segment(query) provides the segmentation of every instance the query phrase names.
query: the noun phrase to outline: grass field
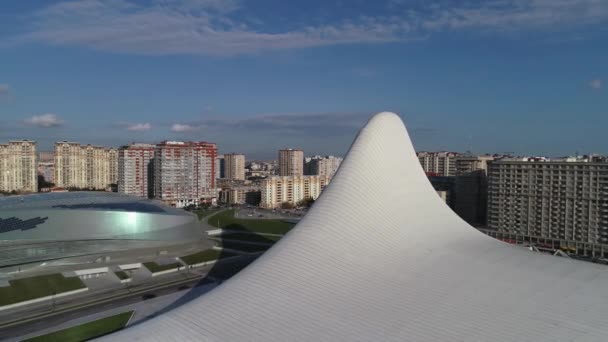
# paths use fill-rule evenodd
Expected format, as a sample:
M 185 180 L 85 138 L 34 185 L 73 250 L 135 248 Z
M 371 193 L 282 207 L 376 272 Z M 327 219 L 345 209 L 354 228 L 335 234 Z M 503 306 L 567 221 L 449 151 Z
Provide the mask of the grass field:
M 272 220 L 266 219 L 262 220 L 250 219 L 242 219 L 234 218 L 234 210 L 227 210 L 211 216 L 208 220 L 208 223 L 216 227 L 234 230 L 246 230 L 254 232 L 274 234 L 285 234 L 294 227 L 294 224 L 278 220 Z
M 114 332 L 123 328 L 128 322 L 134 311 L 129 311 L 116 315 L 97 320 L 61 330 L 47 334 L 24 340 L 30 342 L 74 342 L 85 341 L 105 335 Z
M 181 263 L 176 263 L 178 262 L 162 265 L 160 265 L 155 262 L 146 262 L 142 264 L 151 271 L 150 272 L 154 273 L 177 268 L 183 266 Z
M 186 264 L 191 265 L 209 261 L 215 260 L 232 256 L 236 255 L 235 254 L 227 252 L 217 250 L 213 249 L 209 249 L 204 251 L 180 257 Z
M 67 278 L 60 274 L 51 274 L 19 279 L 9 281 L 10 286 L 4 287 L 0 287 L 0 306 L 7 305 L 43 297 L 84 288 L 87 286 L 77 277 L 69 277 Z
M 199 210 L 192 211 L 198 216 L 199 220 L 220 210 L 218 209 L 201 209 Z
M 245 252 L 250 252 L 248 253 L 266 251 L 267 249 L 271 247 L 272 246 L 256 245 L 248 244 L 229 241 L 221 241 L 219 245 L 225 248 L 232 249 L 233 249 Z
M 222 240 L 235 240 L 253 242 L 257 243 L 261 243 L 272 244 L 277 241 L 282 237 L 280 236 L 271 236 L 246 233 L 231 233 L 227 234 L 220 235 Z
M 124 280 L 129 278 L 129 276 L 126 272 L 122 271 L 116 271 L 115 273 L 120 280 Z

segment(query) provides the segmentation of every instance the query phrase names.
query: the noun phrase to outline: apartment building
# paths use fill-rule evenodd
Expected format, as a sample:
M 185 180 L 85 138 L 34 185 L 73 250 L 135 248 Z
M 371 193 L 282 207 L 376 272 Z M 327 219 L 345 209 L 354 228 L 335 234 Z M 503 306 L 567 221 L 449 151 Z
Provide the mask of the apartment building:
M 241 154 L 224 154 L 225 176 L 224 178 L 234 180 L 245 180 L 245 155 Z
M 22 192 L 37 192 L 37 155 L 36 150 L 37 146 L 36 142 L 28 140 L 21 140 L 19 141 L 9 141 L 8 144 L 0 144 L 0 191 L 9 192 L 13 191 Z
M 488 227 L 499 232 L 548 241 L 554 246 L 574 246 L 578 248 L 578 243 L 583 243 L 587 245 L 608 244 L 608 163 L 553 161 L 533 161 L 499 160 L 490 163 L 488 171 Z
M 322 156 L 313 156 L 305 159 L 305 173 L 308 175 L 312 175 L 329 176 L 331 179 L 337 171 L 343 159 L 338 157 L 330 156 L 320 157 Z
M 118 192 L 134 196 L 147 198 L 153 196 L 153 173 L 152 169 L 155 147 L 155 145 L 149 144 L 134 143 L 132 144 L 123 146 L 119 148 L 117 152 L 118 156 L 117 176 Z
M 154 197 L 176 207 L 182 207 L 193 204 L 197 205 L 205 201 L 211 201 L 217 197 L 216 184 L 216 168 L 217 148 L 216 144 L 204 142 L 190 142 L 166 141 L 156 145 L 153 159 L 154 179 Z
M 302 150 L 290 149 L 279 150 L 279 176 L 302 176 L 304 173 L 304 153 Z
M 116 149 L 90 145 L 80 145 L 79 143 L 63 141 L 55 143 L 55 170 L 55 186 L 66 188 L 94 189 L 99 190 L 107 189 L 112 184 L 116 184 L 117 178 L 117 153 Z
M 417 155 L 423 170 L 427 173 L 438 176 L 456 176 L 456 159 L 459 155 L 458 153 L 450 152 L 417 152 Z
M 281 206 L 281 204 L 286 202 L 296 206 L 300 201 L 311 198 L 317 199 L 325 187 L 330 183 L 330 176 L 272 176 L 262 181 L 261 193 L 262 191 L 260 206 L 264 208 L 276 208 Z
M 222 189 L 219 193 L 219 202 L 227 204 L 246 204 L 256 206 L 260 204 L 261 198 L 261 190 L 259 186 L 238 186 L 229 188 Z

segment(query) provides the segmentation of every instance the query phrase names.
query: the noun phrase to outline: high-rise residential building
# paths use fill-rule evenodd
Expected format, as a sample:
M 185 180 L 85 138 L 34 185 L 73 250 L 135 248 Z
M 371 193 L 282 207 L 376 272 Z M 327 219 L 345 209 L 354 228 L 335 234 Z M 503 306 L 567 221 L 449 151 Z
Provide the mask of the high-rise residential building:
M 455 163 L 456 167 L 456 174 L 452 197 L 452 209 L 463 219 L 473 226 L 485 226 L 486 222 L 487 204 L 487 171 L 488 163 L 495 158 L 491 156 L 458 156 Z
M 300 201 L 308 199 L 317 199 L 325 187 L 330 183 L 330 176 L 272 176 L 262 181 L 261 193 L 262 191 L 260 206 L 264 208 L 275 208 L 279 207 L 284 203 L 288 203 L 292 205 L 297 205 Z
M 18 141 L 11 141 L 7 144 L 0 144 L 0 191 L 37 192 L 37 155 L 36 150 L 37 146 L 36 142 L 28 140 L 22 140 Z
M 305 173 L 308 175 L 313 175 L 328 176 L 332 178 L 338 169 L 343 159 L 338 157 L 330 156 L 320 157 L 322 156 L 313 156 L 315 157 L 305 158 Z
M 134 196 L 147 198 L 153 196 L 153 172 L 152 170 L 155 145 L 149 144 L 134 143 L 129 145 L 123 146 L 118 149 L 118 163 L 117 174 L 118 178 L 117 182 L 118 188 L 118 192 Z
M 241 154 L 224 154 L 225 172 L 225 177 L 223 178 L 234 180 L 245 180 L 245 155 Z
M 488 172 L 488 227 L 502 233 L 512 234 L 513 238 L 523 236 L 532 241 L 539 241 L 563 248 L 577 248 L 583 245 L 608 245 L 608 163 L 553 161 L 532 161 L 500 160 L 489 163 Z
M 99 190 L 106 189 L 112 184 L 116 184 L 117 156 L 117 151 L 113 148 L 108 148 L 90 145 L 80 145 L 79 143 L 63 141 L 55 143 L 55 185 L 58 187 L 68 188 L 95 189 Z
M 438 176 L 456 176 L 456 157 L 460 154 L 452 152 L 418 152 L 417 155 L 421 165 L 423 169 L 426 173 Z
M 204 201 L 209 201 L 217 197 L 215 182 L 216 170 L 217 146 L 213 143 L 201 142 L 188 142 L 166 141 L 156 145 L 154 156 L 154 197 L 176 207 L 184 207 L 192 204 L 197 205 Z
M 225 162 L 224 155 L 218 155 L 216 158 L 216 179 L 220 179 L 225 178 Z
M 302 176 L 304 168 L 304 153 L 302 150 L 288 149 L 279 150 L 279 176 Z

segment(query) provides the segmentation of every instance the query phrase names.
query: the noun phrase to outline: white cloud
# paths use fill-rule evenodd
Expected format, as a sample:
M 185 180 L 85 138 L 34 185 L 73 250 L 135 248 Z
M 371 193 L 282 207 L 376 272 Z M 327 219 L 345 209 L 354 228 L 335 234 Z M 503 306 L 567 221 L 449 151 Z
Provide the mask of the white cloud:
M 35 126 L 47 128 L 61 126 L 64 122 L 54 114 L 50 113 L 45 113 L 47 114 L 35 115 L 30 118 L 25 120 L 25 123 Z
M 601 79 L 596 79 L 589 81 L 589 86 L 593 89 L 597 90 L 602 88 L 603 84 Z
M 421 2 L 422 6 L 412 7 L 412 1 L 387 1 L 388 14 L 373 16 L 368 16 L 364 13 L 345 19 L 309 26 L 299 25 L 290 30 L 279 31 L 264 26 L 263 20 L 252 26 L 243 14 L 246 9 L 236 0 L 155 0 L 147 6 L 132 0 L 77 0 L 60 2 L 49 6 L 32 15 L 32 25 L 24 32 L 9 39 L 12 43 L 39 42 L 56 45 L 74 45 L 108 51 L 154 55 L 184 54 L 223 55 L 247 54 L 270 50 L 304 48 L 322 46 L 359 43 L 377 43 L 423 39 L 436 32 L 462 30 L 500 32 L 522 30 L 560 30 L 606 22 L 608 18 L 608 1 L 600 0 L 489 0 L 476 3 L 440 0 Z
M 177 123 L 172 125 L 170 130 L 173 132 L 179 132 L 177 133 L 188 132 L 193 131 L 198 129 L 198 127 L 193 125 L 187 124 L 179 124 Z
M 149 123 L 135 123 L 131 124 L 127 124 L 126 129 L 130 131 L 149 131 L 152 127 L 153 126 Z

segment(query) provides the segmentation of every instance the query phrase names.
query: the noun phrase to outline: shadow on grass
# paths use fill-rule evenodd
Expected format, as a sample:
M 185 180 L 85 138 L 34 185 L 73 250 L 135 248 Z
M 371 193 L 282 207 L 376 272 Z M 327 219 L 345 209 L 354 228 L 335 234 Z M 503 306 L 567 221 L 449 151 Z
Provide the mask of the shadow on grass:
M 250 264 L 274 244 L 279 239 L 269 239 L 261 234 L 252 233 L 249 229 L 243 228 L 248 234 L 236 233 L 239 239 L 230 239 L 230 234 L 223 235 L 212 239 L 216 241 L 217 245 L 224 248 L 220 252 L 217 262 L 213 264 L 206 276 L 197 282 L 188 292 L 166 307 L 157 312 L 134 324 L 137 325 L 151 318 L 164 314 L 198 298 L 213 290 L 207 287 L 213 284 L 219 286 L 225 281 L 233 276 Z M 235 250 L 247 253 L 235 257 Z

